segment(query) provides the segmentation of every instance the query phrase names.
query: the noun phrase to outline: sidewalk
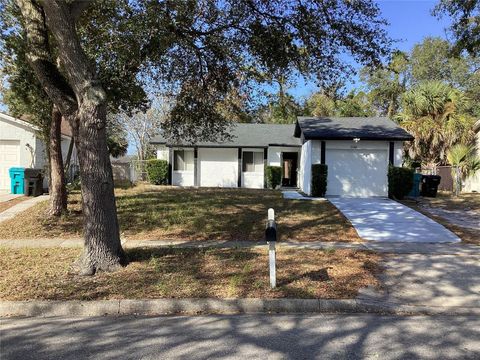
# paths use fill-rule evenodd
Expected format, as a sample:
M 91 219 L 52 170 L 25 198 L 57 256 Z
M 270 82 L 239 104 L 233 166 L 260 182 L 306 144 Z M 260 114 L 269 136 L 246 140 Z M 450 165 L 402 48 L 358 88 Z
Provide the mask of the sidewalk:
M 402 254 L 449 255 L 459 254 L 460 255 L 474 255 L 479 254 L 480 247 L 476 245 L 465 244 L 427 243 L 415 243 L 365 242 L 361 243 L 312 241 L 308 242 L 281 241 L 277 243 L 277 247 L 285 247 L 299 249 L 347 249 L 370 250 L 382 253 Z M 208 247 L 221 248 L 231 248 L 260 247 L 267 246 L 266 242 L 262 241 L 220 241 L 216 240 L 206 241 L 179 241 L 122 239 L 122 246 L 126 248 L 159 247 L 196 248 L 204 248 Z M 66 248 L 77 247 L 82 247 L 84 243 L 83 239 L 79 238 L 39 238 L 35 239 L 0 239 L 0 247 L 16 248 L 33 247 L 31 248 L 62 247 Z
M 0 213 L 0 223 L 4 221 L 8 220 L 14 217 L 21 212 L 28 209 L 32 207 L 38 203 L 49 199 L 49 195 L 40 195 L 42 196 L 34 197 L 30 198 Z

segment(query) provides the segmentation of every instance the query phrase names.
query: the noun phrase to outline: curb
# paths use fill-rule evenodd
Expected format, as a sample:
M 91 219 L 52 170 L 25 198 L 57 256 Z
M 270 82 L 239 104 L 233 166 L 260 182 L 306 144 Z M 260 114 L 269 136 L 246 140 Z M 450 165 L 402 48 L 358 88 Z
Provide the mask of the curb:
M 17 316 L 32 317 L 76 316 L 113 316 L 140 315 L 165 315 L 182 314 L 186 315 L 209 314 L 258 314 L 273 313 L 282 314 L 305 313 L 370 313 L 388 315 L 480 315 L 480 308 L 456 307 L 445 307 L 410 305 L 380 302 L 360 299 L 341 299 L 337 300 L 311 299 L 226 299 L 205 298 L 207 299 L 180 299 L 126 300 L 72 301 L 0 301 L 0 317 L 13 317 Z

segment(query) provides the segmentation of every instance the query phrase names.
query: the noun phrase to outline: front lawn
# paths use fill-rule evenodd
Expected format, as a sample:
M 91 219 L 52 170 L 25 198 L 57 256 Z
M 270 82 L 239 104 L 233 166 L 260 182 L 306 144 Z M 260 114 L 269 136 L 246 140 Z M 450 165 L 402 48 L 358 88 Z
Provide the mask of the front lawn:
M 451 192 L 443 192 L 438 192 L 437 197 L 431 198 L 423 197 L 421 200 L 422 203 L 431 207 L 436 207 L 448 210 L 457 210 L 464 211 L 471 210 L 475 211 L 480 212 L 480 193 L 461 193 L 458 197 L 454 196 Z
M 131 239 L 195 241 L 200 240 L 245 240 L 258 241 L 263 240 L 268 207 L 273 207 L 276 212 L 280 240 L 310 241 L 314 240 L 329 241 L 361 241 L 352 226 L 338 210 L 328 201 L 314 201 L 284 200 L 280 191 L 245 189 L 199 189 L 141 185 L 128 189 L 116 189 L 118 213 L 122 237 Z M 82 217 L 79 191 L 69 195 L 69 206 L 70 214 L 60 219 L 52 219 L 46 215 L 47 203 L 41 203 L 15 218 L 0 224 L 0 238 L 9 239 L 62 237 L 69 238 L 82 236 Z
M 472 193 L 460 194 L 457 198 L 451 192 L 439 192 L 436 198 L 421 197 L 418 201 L 408 200 L 400 201 L 404 204 L 420 212 L 438 222 L 453 232 L 466 243 L 476 244 L 480 245 L 480 237 L 478 229 L 462 226 L 462 222 L 458 220 L 460 218 L 464 221 L 478 225 L 480 222 L 480 193 Z
M 268 252 L 265 247 L 252 249 L 180 249 L 168 248 L 130 249 L 126 251 L 132 263 L 115 273 L 100 273 L 92 277 L 79 276 L 69 271 L 71 264 L 80 254 L 80 249 L 51 248 L 35 249 L 12 249 L 0 248 L 0 300 L 30 300 L 34 299 L 57 300 L 147 299 L 162 298 L 279 298 L 283 297 L 298 298 L 354 298 L 362 287 L 379 286 L 378 276 L 380 272 L 380 256 L 372 252 L 351 250 L 308 250 L 278 249 L 277 254 L 277 290 L 269 289 Z

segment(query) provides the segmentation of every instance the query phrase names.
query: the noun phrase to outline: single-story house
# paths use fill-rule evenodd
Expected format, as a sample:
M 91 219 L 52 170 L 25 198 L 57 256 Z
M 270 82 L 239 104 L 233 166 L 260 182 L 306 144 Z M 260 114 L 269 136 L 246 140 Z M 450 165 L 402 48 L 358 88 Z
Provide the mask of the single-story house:
M 476 173 L 468 177 L 465 181 L 464 188 L 463 186 L 463 191 L 468 192 L 480 192 L 480 171 L 477 171 Z M 475 123 L 474 128 L 475 136 L 476 154 L 479 158 L 480 156 L 480 120 L 479 120 Z
M 13 167 L 19 167 L 44 169 L 49 160 L 46 159 L 45 144 L 38 135 L 39 128 L 27 121 L 13 117 L 0 112 L 0 192 L 10 191 L 10 182 L 9 169 Z M 64 159 L 66 158 L 71 140 L 71 132 L 67 122 L 62 122 L 62 151 Z M 72 164 L 77 164 L 76 151 L 73 149 L 71 161 Z M 48 182 L 46 178 L 44 182 L 44 187 L 48 187 Z
M 180 186 L 225 187 L 263 188 L 265 183 L 264 166 L 280 166 L 282 170 L 282 186 L 298 187 L 306 194 L 311 195 L 311 164 L 328 164 L 327 196 L 348 196 L 363 197 L 388 195 L 387 173 L 389 164 L 401 167 L 403 160 L 403 142 L 414 140 L 411 135 L 388 118 L 380 117 L 358 117 L 344 118 L 324 117 L 320 118 L 306 117 L 298 117 L 296 124 L 287 125 L 271 124 L 236 124 L 231 127 L 231 140 L 219 142 L 201 142 L 190 144 L 181 142 L 171 143 L 161 135 L 151 139 L 157 150 L 157 158 L 168 161 L 170 166 L 169 184 Z

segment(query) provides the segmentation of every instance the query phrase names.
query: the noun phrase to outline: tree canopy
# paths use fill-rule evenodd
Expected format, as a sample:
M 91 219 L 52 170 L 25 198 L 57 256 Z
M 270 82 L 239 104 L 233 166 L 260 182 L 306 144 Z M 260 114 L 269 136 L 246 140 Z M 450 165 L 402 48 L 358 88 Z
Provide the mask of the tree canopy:
M 480 46 L 480 2 L 477 0 L 440 0 L 433 12 L 436 15 L 440 17 L 444 15 L 448 15 L 452 18 L 452 22 L 450 29 L 455 39 L 455 44 L 454 51 L 458 54 L 465 50 L 474 56 L 479 56 Z

